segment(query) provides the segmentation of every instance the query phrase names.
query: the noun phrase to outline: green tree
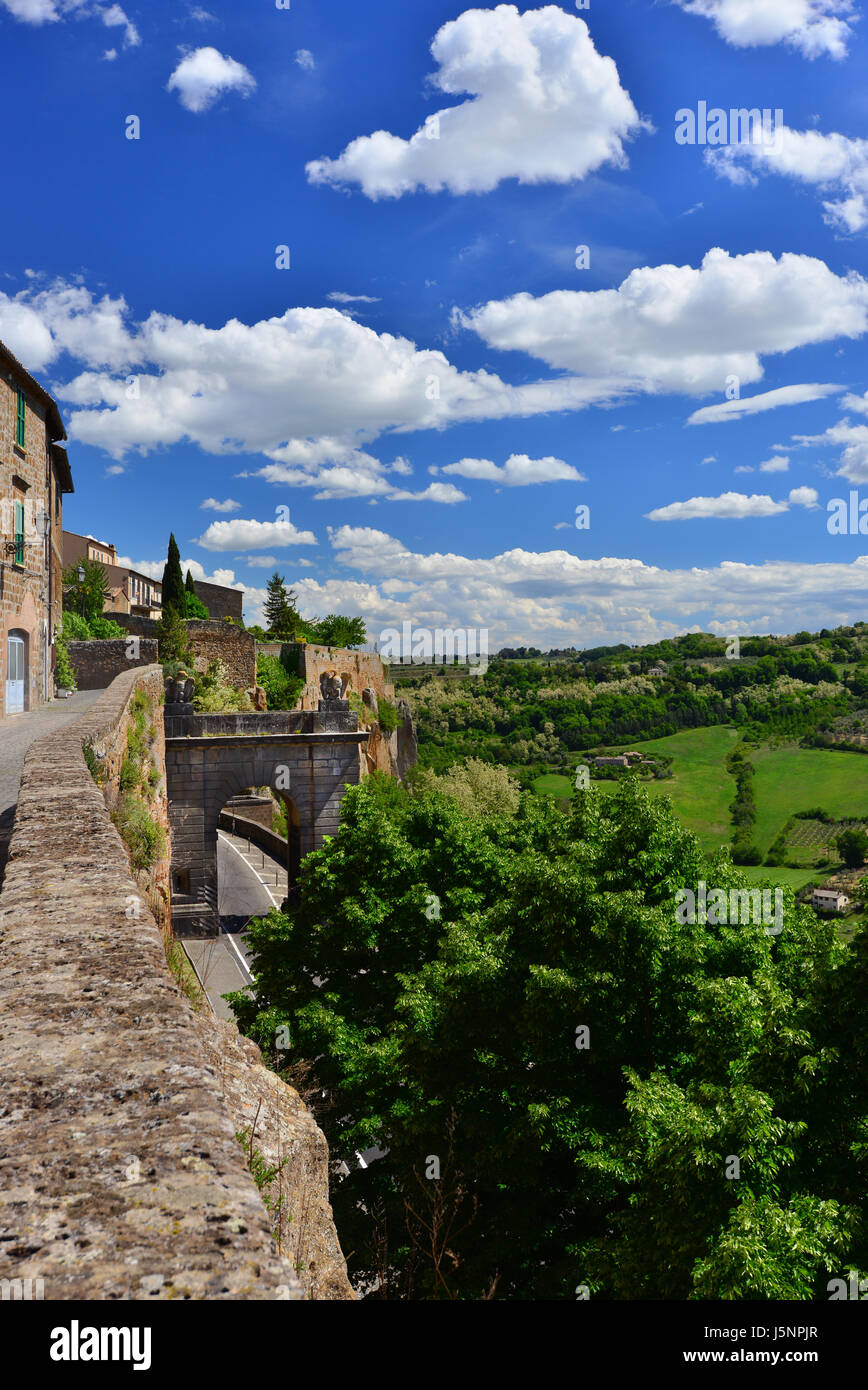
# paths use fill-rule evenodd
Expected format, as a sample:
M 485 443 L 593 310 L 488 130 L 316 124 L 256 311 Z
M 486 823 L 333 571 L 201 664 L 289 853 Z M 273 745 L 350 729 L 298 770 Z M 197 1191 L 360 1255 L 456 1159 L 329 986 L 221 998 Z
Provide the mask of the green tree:
M 267 584 L 267 594 L 264 605 L 264 613 L 268 626 L 268 635 L 274 640 L 293 642 L 305 635 L 305 625 L 296 608 L 297 596 L 295 591 L 287 588 L 284 578 L 275 570 Z
M 109 585 L 105 566 L 97 561 L 86 559 L 68 566 L 63 572 L 63 602 L 66 609 L 77 614 L 89 623 L 102 616 L 109 594 Z M 79 578 L 79 570 L 83 571 L 83 578 Z
M 195 619 L 206 620 L 210 618 L 209 611 L 196 594 L 185 591 L 184 597 L 185 605 L 185 609 L 184 616 L 188 619 Z
M 724 853 L 709 862 L 666 802 L 629 780 L 610 794 L 576 792 L 569 815 L 532 796 L 523 796 L 515 814 L 463 814 L 455 799 L 434 789 L 415 794 L 376 776 L 345 794 L 339 832 L 303 862 L 299 901 L 250 927 L 254 993 L 232 999 L 236 1016 L 277 1068 L 309 1064 L 331 1107 L 317 1114 L 334 1158 L 352 1169 L 331 1195 L 354 1275 L 377 1284 L 379 1297 L 572 1299 L 578 1283 L 608 1298 L 820 1297 L 830 1268 L 856 1258 L 853 1204 L 832 1161 L 843 1116 L 827 1117 L 822 1142 L 810 1133 L 812 1077 L 824 1069 L 835 1082 L 842 1062 L 816 1038 L 818 983 L 832 980 L 847 954 L 835 931 L 786 892 L 783 931 L 772 937 L 761 926 L 680 922 L 675 893 L 702 880 L 725 890 L 748 886 Z M 386 1154 L 361 1170 L 353 1154 L 372 1145 Z M 741 1162 L 737 1181 L 727 1166 L 733 1155 Z
M 836 847 L 845 865 L 849 868 L 858 868 L 862 866 L 868 853 L 868 837 L 861 828 L 851 828 L 844 831 L 836 837 Z
M 188 594 L 196 596 L 195 582 L 190 568 L 188 568 L 185 580 L 185 589 Z
M 171 608 L 183 618 L 186 612 L 184 581 L 180 561 L 180 553 L 173 532 L 169 539 L 167 560 L 162 574 L 162 607 L 164 611 Z
M 158 653 L 161 663 L 180 662 L 192 673 L 194 666 L 194 658 L 189 642 L 187 623 L 175 607 L 164 607 L 161 616 L 156 625 L 156 634 L 158 641 Z
M 352 618 L 341 615 L 331 614 L 324 618 L 317 620 L 309 624 L 311 641 L 317 644 L 347 649 L 362 645 L 366 639 L 366 623 L 361 617 Z

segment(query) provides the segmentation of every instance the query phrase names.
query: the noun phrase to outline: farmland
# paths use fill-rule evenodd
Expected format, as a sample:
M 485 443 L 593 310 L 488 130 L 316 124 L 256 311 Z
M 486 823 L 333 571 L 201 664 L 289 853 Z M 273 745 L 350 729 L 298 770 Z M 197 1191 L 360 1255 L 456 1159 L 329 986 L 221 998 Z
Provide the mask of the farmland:
M 765 856 L 793 813 L 820 806 L 838 821 L 868 818 L 868 758 L 855 754 L 787 745 L 752 748 L 749 755 L 754 766 L 757 813 L 755 840 Z M 697 835 L 704 849 L 711 851 L 732 841 L 731 806 L 735 790 L 734 780 L 725 767 L 725 758 L 739 740 L 737 729 L 719 726 L 683 731 L 678 734 L 641 743 L 644 756 L 667 754 L 673 758 L 673 777 L 645 784 L 650 794 L 670 797 L 677 817 Z M 834 842 L 841 826 L 814 820 L 794 821 L 787 837 L 787 854 L 807 867 L 744 866 L 749 879 L 770 880 L 797 889 L 815 877 L 821 861 L 838 860 Z M 572 794 L 572 778 L 550 772 L 534 780 L 536 794 L 564 798 Z M 618 785 L 613 781 L 600 781 L 592 784 L 608 794 Z

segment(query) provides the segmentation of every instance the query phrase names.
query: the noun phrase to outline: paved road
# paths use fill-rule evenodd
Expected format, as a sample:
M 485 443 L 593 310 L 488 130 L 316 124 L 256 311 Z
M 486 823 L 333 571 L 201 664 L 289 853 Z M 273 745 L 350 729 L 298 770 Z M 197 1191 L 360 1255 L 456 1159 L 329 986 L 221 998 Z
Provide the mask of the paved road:
M 2 879 L 13 824 L 25 754 L 35 740 L 72 722 L 87 710 L 103 692 L 96 690 L 79 692 L 66 700 L 55 701 L 36 710 L 0 719 L 0 884 Z
M 286 892 L 286 871 L 255 846 L 250 847 L 245 839 L 221 830 L 218 835 L 218 867 L 219 903 L 222 931 L 220 938 L 203 940 L 187 939 L 182 943 L 217 1016 L 226 1019 L 235 1018 L 222 995 L 228 992 L 241 990 L 251 983 L 243 932 L 252 917 L 264 915 L 274 906 L 279 906 Z

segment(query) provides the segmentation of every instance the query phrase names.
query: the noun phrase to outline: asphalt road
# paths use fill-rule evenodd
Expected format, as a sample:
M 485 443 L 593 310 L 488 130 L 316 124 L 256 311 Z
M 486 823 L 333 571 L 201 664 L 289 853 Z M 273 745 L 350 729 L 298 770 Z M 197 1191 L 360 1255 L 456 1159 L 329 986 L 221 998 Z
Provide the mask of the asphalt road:
M 234 1016 L 222 994 L 243 989 L 251 983 L 243 932 L 250 919 L 267 913 L 272 906 L 279 906 L 285 894 L 285 872 L 256 847 L 249 848 L 246 840 L 221 830 L 218 835 L 218 900 L 222 930 L 220 938 L 203 940 L 185 939 L 182 944 L 218 1017 L 232 1020 Z

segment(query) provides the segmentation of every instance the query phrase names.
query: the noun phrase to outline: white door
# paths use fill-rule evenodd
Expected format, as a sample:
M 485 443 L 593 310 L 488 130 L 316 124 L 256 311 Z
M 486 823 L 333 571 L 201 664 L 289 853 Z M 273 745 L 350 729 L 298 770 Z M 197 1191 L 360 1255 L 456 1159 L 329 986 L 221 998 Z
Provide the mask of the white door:
M 25 644 L 23 637 L 9 634 L 7 648 L 6 714 L 23 712 L 24 708 L 26 671 Z

